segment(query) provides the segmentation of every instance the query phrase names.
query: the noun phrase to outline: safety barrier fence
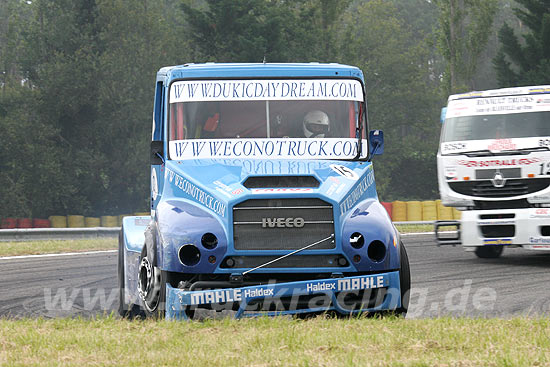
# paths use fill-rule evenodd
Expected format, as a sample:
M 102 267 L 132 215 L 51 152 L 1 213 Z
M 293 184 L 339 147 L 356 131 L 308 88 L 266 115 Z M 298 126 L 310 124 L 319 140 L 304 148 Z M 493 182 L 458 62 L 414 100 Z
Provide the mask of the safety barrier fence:
M 98 217 L 87 217 L 80 215 L 75 215 L 59 216 L 57 215 L 51 216 L 47 219 L 29 218 L 2 218 L 0 222 L 0 229 L 33 228 L 77 228 L 116 227 L 120 227 L 124 217 L 133 215 L 137 216 L 150 215 L 150 212 L 137 212 L 139 213 L 116 215 L 110 215 Z
M 111 228 L 120 227 L 124 217 L 132 215 L 141 216 L 148 216 L 150 212 L 141 212 L 132 214 L 125 214 L 114 216 L 86 217 L 81 215 L 51 216 L 47 219 L 27 218 L 3 218 L 0 222 L 0 229 L 14 229 L 18 228 L 22 229 L 37 228 L 91 228 L 102 227 Z M 460 220 L 460 212 L 456 208 L 446 207 L 442 205 L 440 200 L 435 200 L 431 201 L 403 201 L 381 202 L 394 222 L 413 222 L 443 220 Z
M 7 242 L 22 241 L 45 240 L 58 240 L 81 239 L 106 238 L 113 238 L 118 236 L 121 227 L 96 227 L 94 228 L 32 228 L 0 229 L 0 241 Z M 404 222 L 393 222 L 397 225 L 433 225 L 435 221 L 406 221 Z

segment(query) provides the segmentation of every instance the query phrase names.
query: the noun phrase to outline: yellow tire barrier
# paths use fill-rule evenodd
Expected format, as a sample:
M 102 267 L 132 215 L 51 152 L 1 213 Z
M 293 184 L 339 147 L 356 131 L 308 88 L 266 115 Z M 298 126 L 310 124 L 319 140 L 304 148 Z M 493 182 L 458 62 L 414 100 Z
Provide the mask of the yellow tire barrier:
M 461 220 L 461 211 L 457 210 L 459 209 L 453 208 L 453 216 L 454 220 Z
M 407 206 L 405 202 L 401 201 L 394 201 L 392 204 L 392 220 L 396 222 L 408 221 L 407 220 Z
M 437 212 L 437 205 L 435 201 L 422 201 L 422 220 L 425 221 L 434 221 L 438 219 Z
M 53 228 L 66 228 L 67 226 L 67 217 L 63 216 L 50 216 L 48 219 L 50 220 L 52 229 Z
M 104 227 L 117 227 L 118 225 L 118 217 L 116 216 L 101 216 L 100 220 L 101 222 L 101 226 Z
M 149 212 L 137 212 L 133 214 L 136 216 L 149 216 L 152 214 Z
M 441 200 L 437 200 L 438 218 L 438 220 L 453 220 L 454 218 L 453 208 L 452 207 L 448 207 L 441 204 Z
M 407 211 L 407 221 L 422 221 L 422 206 L 420 201 L 408 201 L 407 203 L 406 201 Z
M 100 227 L 100 218 L 96 217 L 84 217 L 85 227 Z
M 81 228 L 85 227 L 85 225 L 84 216 L 80 215 L 68 215 L 67 218 L 67 223 L 69 228 Z

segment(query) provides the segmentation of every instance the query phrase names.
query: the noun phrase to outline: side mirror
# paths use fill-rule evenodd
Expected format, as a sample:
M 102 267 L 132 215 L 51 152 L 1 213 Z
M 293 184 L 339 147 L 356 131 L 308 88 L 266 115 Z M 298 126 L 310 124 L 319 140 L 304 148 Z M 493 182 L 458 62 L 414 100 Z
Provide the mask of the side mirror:
M 445 120 L 446 115 L 447 107 L 443 107 L 441 110 L 440 121 L 441 124 L 443 124 Z
M 163 149 L 164 145 L 163 141 L 152 141 L 151 144 L 151 156 L 150 154 L 151 165 L 160 165 L 164 163 L 164 154 Z
M 383 153 L 384 149 L 384 142 L 383 131 L 381 130 L 373 130 L 369 132 L 369 150 L 371 155 L 379 155 Z

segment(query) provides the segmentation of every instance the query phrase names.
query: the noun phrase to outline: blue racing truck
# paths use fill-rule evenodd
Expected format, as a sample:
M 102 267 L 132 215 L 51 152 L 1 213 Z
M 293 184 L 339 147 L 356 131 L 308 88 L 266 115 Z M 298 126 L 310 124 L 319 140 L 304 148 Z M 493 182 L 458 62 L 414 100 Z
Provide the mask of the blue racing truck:
M 159 70 L 156 79 L 151 149 L 151 217 L 124 217 L 119 240 L 118 271 L 120 294 L 119 313 L 123 316 L 143 315 L 180 319 L 197 318 L 197 312 L 237 317 L 328 312 L 344 315 L 389 312 L 403 315 L 407 312 L 410 277 L 408 258 L 399 234 L 377 196 L 371 158 L 383 152 L 383 133 L 377 129 L 368 134 L 365 85 L 362 72 L 358 68 L 339 64 L 223 64 L 205 63 L 166 67 Z

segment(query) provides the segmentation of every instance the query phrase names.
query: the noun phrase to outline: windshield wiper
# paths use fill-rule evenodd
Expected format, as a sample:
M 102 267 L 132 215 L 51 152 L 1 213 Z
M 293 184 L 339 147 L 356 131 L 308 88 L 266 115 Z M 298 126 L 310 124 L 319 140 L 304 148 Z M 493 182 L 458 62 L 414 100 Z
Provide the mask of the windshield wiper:
M 549 151 L 550 149 L 550 147 L 544 146 L 539 146 L 541 147 L 536 147 L 528 148 L 518 149 L 518 151 L 524 152 L 528 153 L 527 154 L 531 152 L 544 151 Z
M 487 148 L 486 150 L 481 150 L 475 151 L 461 152 L 451 154 L 453 155 L 465 155 L 469 157 L 473 157 L 490 156 L 494 156 L 495 154 L 489 150 Z
M 483 150 L 462 152 L 450 153 L 445 155 L 465 155 L 469 157 L 495 156 L 510 155 L 526 155 L 532 152 L 543 151 L 549 151 L 550 149 L 549 147 L 534 147 L 532 148 L 526 148 L 510 150 L 505 150 L 497 152 L 492 152 L 489 150 Z

